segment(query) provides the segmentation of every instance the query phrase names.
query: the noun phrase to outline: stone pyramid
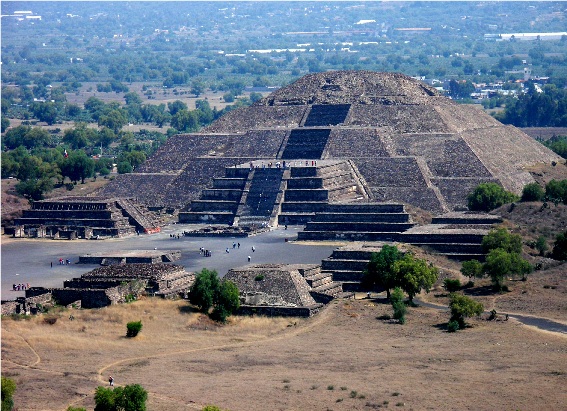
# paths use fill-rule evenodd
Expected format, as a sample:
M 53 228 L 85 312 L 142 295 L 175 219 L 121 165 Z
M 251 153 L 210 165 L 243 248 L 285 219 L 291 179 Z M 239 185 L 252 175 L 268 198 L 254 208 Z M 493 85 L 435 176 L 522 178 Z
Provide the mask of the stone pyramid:
M 119 176 L 104 189 L 103 195 L 134 197 L 150 206 L 163 206 L 180 209 L 199 197 L 200 192 L 211 184 L 212 178 L 224 176 L 225 168 L 254 161 L 347 160 L 354 164 L 372 202 L 403 202 L 436 213 L 466 209 L 466 196 L 481 182 L 496 182 L 511 192 L 520 193 L 525 184 L 535 181 L 526 168 L 534 164 L 561 161 L 559 157 L 515 127 L 503 125 L 475 106 L 458 104 L 438 93 L 434 88 L 401 74 L 360 71 L 335 71 L 307 75 L 288 86 L 280 89 L 249 107 L 230 112 L 199 133 L 178 135 L 171 138 L 134 173 Z

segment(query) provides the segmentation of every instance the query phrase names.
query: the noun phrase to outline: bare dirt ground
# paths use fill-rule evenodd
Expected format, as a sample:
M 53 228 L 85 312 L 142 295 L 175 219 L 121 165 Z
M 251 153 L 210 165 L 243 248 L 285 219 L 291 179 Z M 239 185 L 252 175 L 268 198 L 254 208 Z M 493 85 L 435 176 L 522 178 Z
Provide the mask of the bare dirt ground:
M 140 383 L 148 392 L 148 410 L 167 411 L 200 409 L 208 403 L 232 410 L 316 410 L 431 409 L 458 410 L 532 409 L 561 410 L 567 408 L 567 341 L 565 336 L 536 331 L 512 320 L 498 322 L 472 319 L 471 328 L 455 333 L 446 333 L 447 313 L 424 307 L 410 309 L 406 325 L 401 326 L 383 318 L 391 314 L 391 307 L 379 299 L 345 300 L 335 301 L 311 319 L 248 317 L 233 317 L 227 325 L 217 326 L 187 306 L 187 302 L 146 299 L 127 305 L 113 306 L 98 310 L 73 310 L 74 320 L 69 319 L 69 311 L 51 314 L 59 319 L 54 325 L 46 324 L 44 315 L 23 321 L 2 319 L 2 373 L 17 382 L 16 405 L 20 410 L 64 410 L 70 405 L 92 409 L 94 390 L 112 375 L 117 385 Z M 141 319 L 144 328 L 134 340 L 125 338 L 125 323 Z

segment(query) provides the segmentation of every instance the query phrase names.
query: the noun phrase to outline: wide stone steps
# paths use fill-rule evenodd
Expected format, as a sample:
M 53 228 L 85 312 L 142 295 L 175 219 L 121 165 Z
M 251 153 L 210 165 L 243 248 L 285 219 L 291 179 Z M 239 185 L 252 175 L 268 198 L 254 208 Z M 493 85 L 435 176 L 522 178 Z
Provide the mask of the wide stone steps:
M 332 282 L 333 278 L 331 274 L 329 273 L 323 273 L 319 270 L 318 274 L 311 276 L 307 277 L 307 275 L 305 278 L 307 282 L 312 288 L 321 286 Z
M 336 270 L 328 271 L 328 273 L 332 274 L 333 280 L 339 282 L 343 282 L 347 281 L 352 282 L 361 282 L 364 275 L 364 270 L 356 270 L 348 269 L 346 270 Z
M 414 223 L 380 222 L 356 221 L 322 221 L 324 222 L 317 221 L 319 216 L 316 216 L 315 221 L 311 221 L 306 224 L 305 231 L 317 231 L 330 232 L 328 231 L 343 232 L 392 232 L 399 233 L 413 227 Z
M 367 267 L 369 260 L 347 260 L 335 259 L 334 256 L 326 259 L 322 260 L 321 269 L 325 271 L 339 271 L 343 270 L 358 271 L 364 271 Z
M 246 178 L 228 178 L 217 178 L 213 179 L 213 189 L 237 189 L 242 190 L 244 187 L 246 182 Z
M 191 211 L 196 212 L 203 212 L 207 211 L 216 212 L 222 211 L 229 212 L 233 212 L 233 213 L 237 210 L 239 203 L 238 201 L 214 200 L 205 200 L 201 199 L 199 200 L 193 200 L 191 203 Z
M 322 212 L 317 214 L 317 222 L 334 222 L 339 221 L 362 222 L 391 223 L 407 223 L 409 219 L 409 215 L 406 213 L 349 213 L 342 212 L 340 213 Z
M 341 283 L 336 282 L 332 282 L 332 283 L 325 284 L 318 287 L 313 288 L 312 291 L 323 294 L 332 295 L 330 296 L 335 296 L 342 292 L 343 290 Z
M 399 241 L 400 233 L 392 232 L 356 232 L 350 231 L 340 232 L 308 231 L 298 232 L 298 240 L 321 241 L 332 241 L 336 240 L 343 241 L 385 241 L 392 242 Z

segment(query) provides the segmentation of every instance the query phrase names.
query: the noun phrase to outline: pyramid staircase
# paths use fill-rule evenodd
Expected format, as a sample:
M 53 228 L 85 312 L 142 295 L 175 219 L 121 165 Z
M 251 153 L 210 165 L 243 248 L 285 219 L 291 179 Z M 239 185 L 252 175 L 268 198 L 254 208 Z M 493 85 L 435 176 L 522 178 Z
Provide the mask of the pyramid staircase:
M 248 180 L 245 185 L 239 206 L 236 213 L 234 224 L 241 226 L 269 226 L 275 223 L 280 210 L 280 205 L 286 185 L 286 181 L 289 176 L 289 170 L 279 168 L 258 168 L 251 171 Z
M 225 168 L 225 177 L 221 178 L 214 178 L 212 188 L 203 190 L 200 199 L 191 201 L 188 211 L 183 211 L 179 212 L 179 223 L 198 224 L 212 223 L 217 224 L 233 224 L 250 172 L 249 168 Z
M 343 295 L 343 289 L 341 283 L 334 281 L 332 273 L 328 272 L 321 272 L 321 266 L 317 265 L 311 265 L 313 266 L 308 266 L 298 269 L 299 273 L 303 276 L 307 283 L 311 288 L 310 293 L 316 301 L 325 303 L 329 301 L 329 300 Z
M 139 205 L 130 198 L 119 198 L 116 202 L 117 207 L 122 210 L 122 214 L 129 219 L 130 224 L 136 227 L 136 230 L 147 233 L 153 233 L 160 232 L 160 228 L 158 224 L 150 215 L 145 213 Z
M 350 161 L 339 161 L 322 161 L 319 165 L 292 167 L 281 207 L 281 212 L 278 219 L 279 224 L 302 225 L 314 218 L 316 213 L 324 211 L 330 202 L 351 202 L 368 198 Z M 300 160 L 298 164 L 302 165 L 304 160 Z M 308 164 L 313 163 L 307 160 Z

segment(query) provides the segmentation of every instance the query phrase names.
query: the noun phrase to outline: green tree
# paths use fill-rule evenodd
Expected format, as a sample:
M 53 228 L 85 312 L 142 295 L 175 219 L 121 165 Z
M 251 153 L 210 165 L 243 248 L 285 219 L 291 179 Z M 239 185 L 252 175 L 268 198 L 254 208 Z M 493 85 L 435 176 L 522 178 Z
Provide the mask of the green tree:
M 377 285 L 384 288 L 386 290 L 388 300 L 390 297 L 390 290 L 400 284 L 399 283 L 393 269 L 395 262 L 403 258 L 403 253 L 399 251 L 396 246 L 392 246 L 385 244 L 378 253 L 372 253 L 370 263 L 369 261 L 367 268 L 364 272 L 363 283 L 363 287 L 370 289 Z
M 130 338 L 136 337 L 143 327 L 141 320 L 140 321 L 136 321 L 128 322 L 127 325 L 127 334 L 126 336 Z
M 408 295 L 410 302 L 412 302 L 415 295 L 419 293 L 423 288 L 427 293 L 438 278 L 438 270 L 435 266 L 428 264 L 426 260 L 420 259 L 416 259 L 411 253 L 406 253 L 402 259 L 395 262 L 393 267 L 393 271 L 398 279 L 400 286 Z
M 563 261 L 567 260 L 567 230 L 563 233 L 557 235 L 552 252 L 552 257 L 557 260 Z
M 191 87 L 191 93 L 198 97 L 205 91 L 205 85 L 202 81 L 196 80 L 192 82 Z
M 495 289 L 499 291 L 503 290 L 506 276 L 509 274 L 512 268 L 511 254 L 502 249 L 498 248 L 492 250 L 488 253 L 484 267 L 484 272 L 489 275 Z
M 535 247 L 538 252 L 540 256 L 544 256 L 546 251 L 548 250 L 548 247 L 546 238 L 543 236 L 539 236 L 535 244 Z
M 520 235 L 516 234 L 512 234 L 508 232 L 505 228 L 498 228 L 490 231 L 487 235 L 483 237 L 482 243 L 482 247 L 485 253 L 495 249 L 502 249 L 507 252 L 512 253 L 522 253 L 522 240 Z
M 76 123 L 73 129 L 65 130 L 63 137 L 63 142 L 69 145 L 73 149 L 80 149 L 91 146 L 94 142 L 97 136 L 97 132 L 93 129 L 88 127 L 86 123 Z
M 38 147 L 46 147 L 52 144 L 51 137 L 48 131 L 40 127 L 33 127 L 20 125 L 20 126 L 9 129 L 3 139 L 4 145 L 9 149 L 15 149 L 20 146 L 23 146 L 28 149 L 32 149 Z
M 457 321 L 459 329 L 464 329 L 466 325 L 465 319 L 469 317 L 481 315 L 484 309 L 482 304 L 476 301 L 469 297 L 456 293 L 450 294 L 450 300 L 449 307 L 451 311 L 451 316 L 450 321 Z
M 473 278 L 481 278 L 483 275 L 483 267 L 482 263 L 477 260 L 471 260 L 467 261 L 464 261 L 460 270 L 463 275 L 468 277 L 472 279 Z
M 214 303 L 215 295 L 220 285 L 217 272 L 213 270 L 211 271 L 204 268 L 199 272 L 197 274 L 194 283 L 189 294 L 189 299 L 190 303 L 198 307 L 199 310 L 204 313 L 208 313 Z
M 49 178 L 33 178 L 28 180 L 20 181 L 15 187 L 17 192 L 22 196 L 27 199 L 31 202 L 41 200 L 44 198 L 44 194 L 52 190 L 54 186 L 53 181 Z
M 1 376 L 1 410 L 11 411 L 14 407 L 13 395 L 16 390 L 16 385 L 14 381 L 9 378 Z
M 120 174 L 125 174 L 130 173 L 134 170 L 133 169 L 131 165 L 130 162 L 126 161 L 122 161 L 117 163 L 117 172 Z
M 471 211 L 483 211 L 488 212 L 505 204 L 518 200 L 518 197 L 512 193 L 505 191 L 502 187 L 495 183 L 481 183 L 468 197 L 468 206 Z
M 173 116 L 179 112 L 180 111 L 188 111 L 188 106 L 183 102 L 179 100 L 175 100 L 175 101 L 166 103 L 170 114 Z
M 546 198 L 556 203 L 562 202 L 567 204 L 567 179 L 558 181 L 556 180 L 551 180 L 547 185 L 546 183 L 545 196 Z
M 228 317 L 236 311 L 237 311 L 240 306 L 239 291 L 236 285 L 230 281 L 222 281 L 214 297 L 214 307 L 211 316 L 214 319 L 218 321 L 225 322 Z
M 65 158 L 60 162 L 59 167 L 61 170 L 61 175 L 64 177 L 68 177 L 74 184 L 80 180 L 84 184 L 85 178 L 92 177 L 94 173 L 94 160 L 85 154 L 85 152 L 81 150 L 76 150 L 69 153 L 68 158 Z
M 115 387 L 114 389 L 100 386 L 95 390 L 95 411 L 146 411 L 147 391 L 137 383 L 132 385 L 127 385 L 124 387 Z
M 186 132 L 197 131 L 199 127 L 199 120 L 195 111 L 181 110 L 173 114 L 170 122 L 171 126 L 182 132 Z
M 534 182 L 535 183 L 530 183 L 525 186 L 524 187 L 522 192 L 521 201 L 525 202 L 534 201 L 542 201 L 545 195 L 545 191 L 538 183 Z
M 113 109 L 107 113 L 100 116 L 98 120 L 98 126 L 105 126 L 113 130 L 116 134 L 120 131 L 122 127 L 128 123 L 127 116 L 121 109 Z
M 390 297 L 390 301 L 394 311 L 393 316 L 394 319 L 398 320 L 400 324 L 404 324 L 406 319 L 405 316 L 406 316 L 407 308 L 403 300 L 404 296 L 402 289 L 399 287 L 395 287 L 392 292 Z
M 33 104 L 31 108 L 34 115 L 38 120 L 45 122 L 49 125 L 53 125 L 56 122 L 58 113 L 56 104 L 53 102 L 39 102 Z
M 1 132 L 3 133 L 7 130 L 10 125 L 10 120 L 6 117 L 3 114 L 1 117 Z

